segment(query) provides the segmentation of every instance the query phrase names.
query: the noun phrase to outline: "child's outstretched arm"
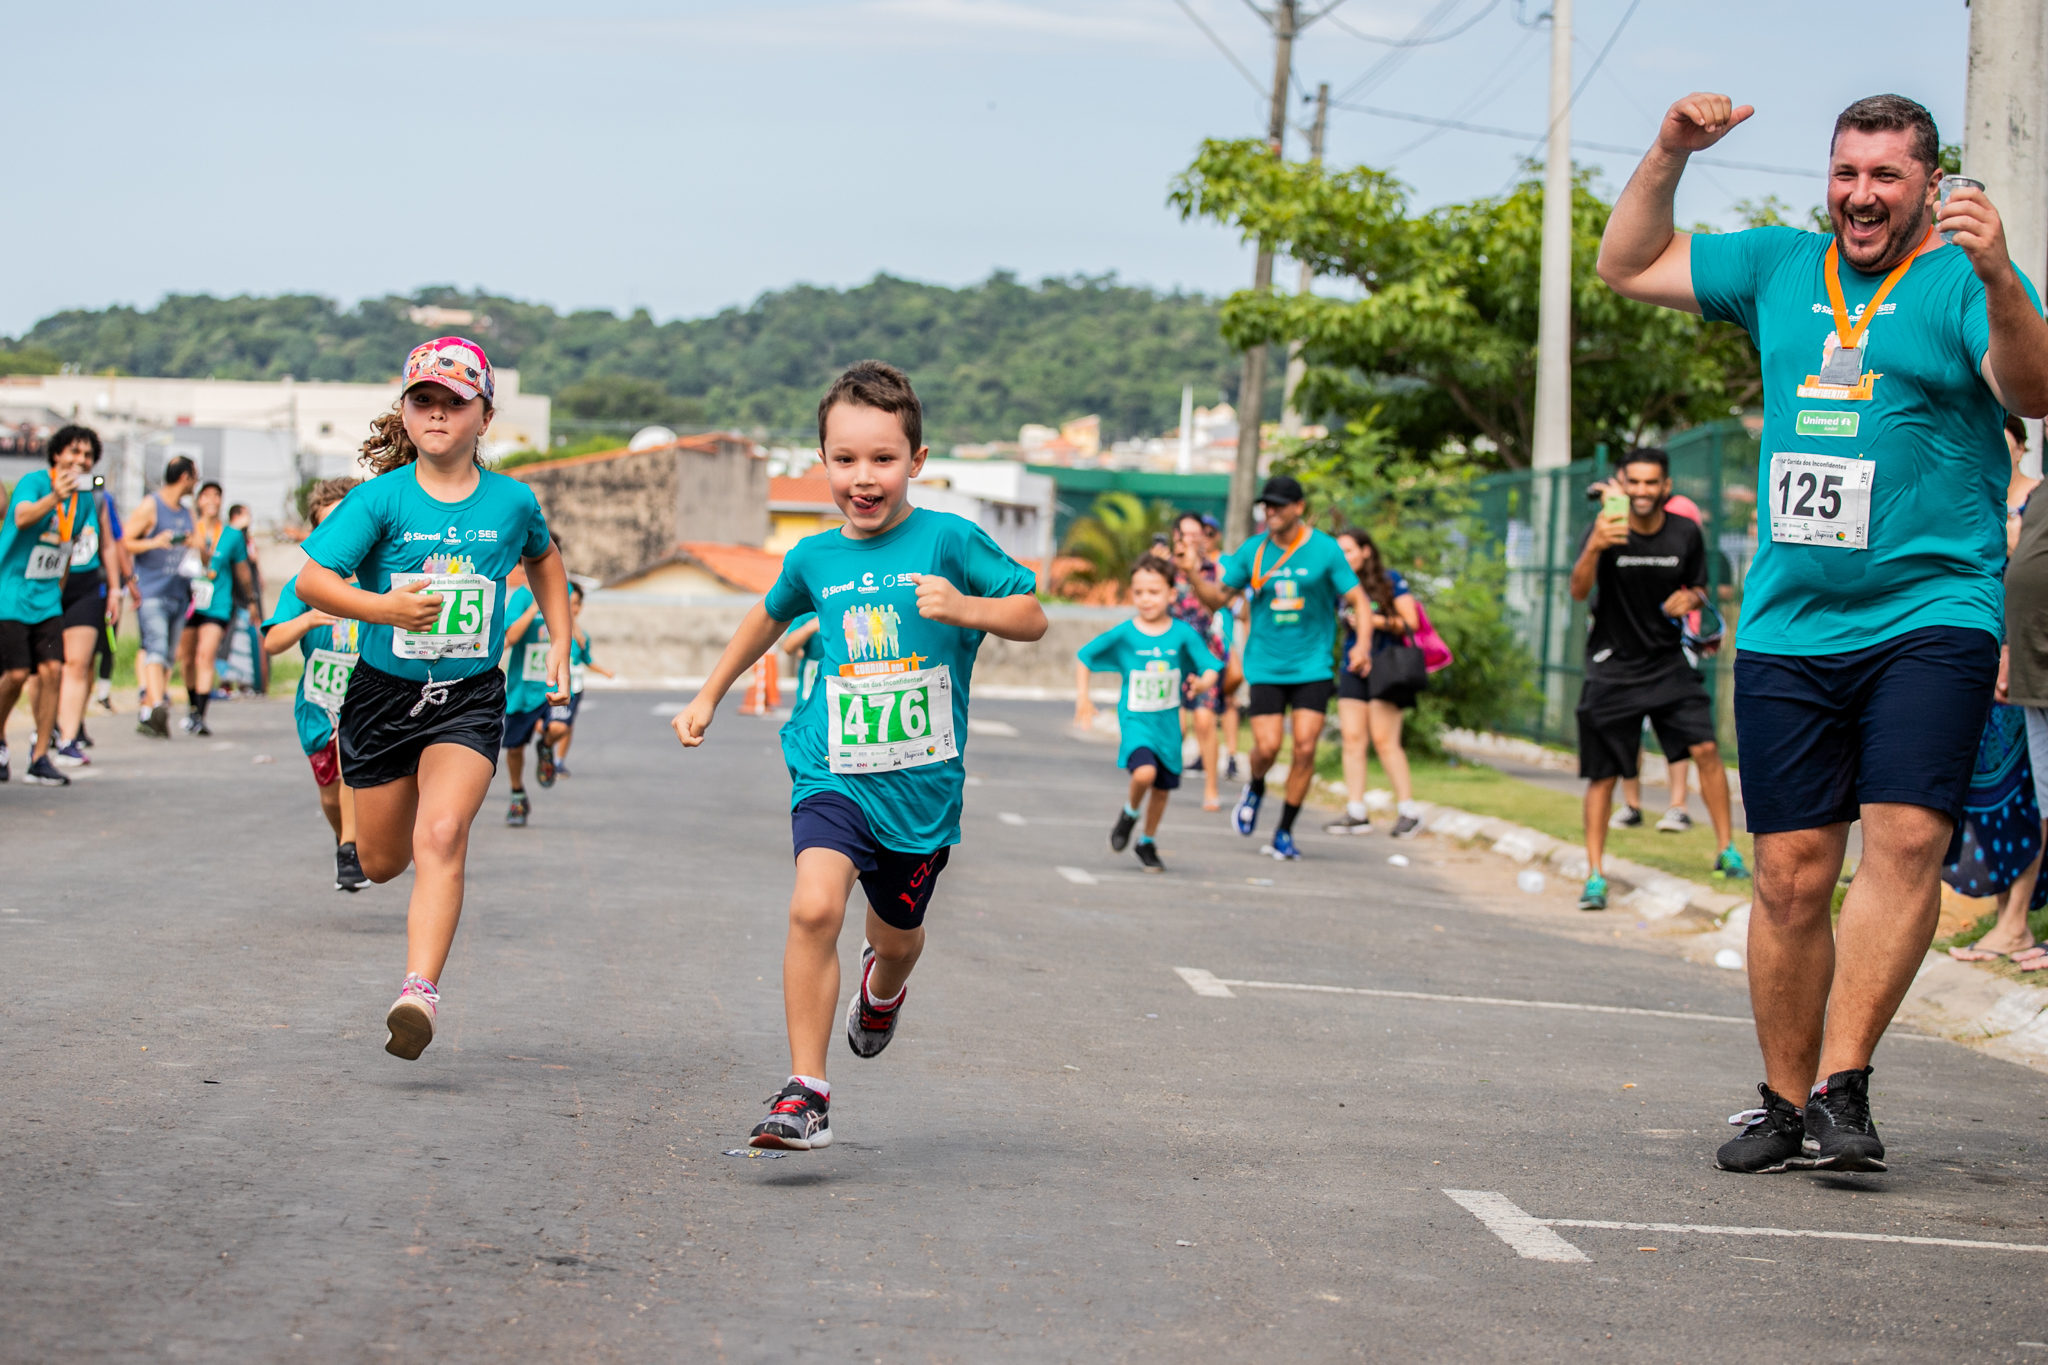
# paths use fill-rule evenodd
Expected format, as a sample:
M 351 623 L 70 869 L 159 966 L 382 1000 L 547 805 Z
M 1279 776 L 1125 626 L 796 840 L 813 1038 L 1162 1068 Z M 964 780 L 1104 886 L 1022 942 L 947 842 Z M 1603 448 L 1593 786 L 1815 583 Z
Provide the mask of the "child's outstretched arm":
M 719 703 L 735 681 L 754 665 L 782 634 L 786 624 L 770 616 L 762 602 L 751 607 L 698 694 L 672 722 L 672 726 L 684 747 L 695 747 L 701 744 Z
M 1035 595 L 1022 593 L 1000 598 L 967 597 L 948 580 L 935 574 L 914 575 L 917 587 L 917 605 L 920 616 L 947 625 L 982 631 L 1006 639 L 1024 642 L 1038 641 L 1048 630 L 1048 621 Z
M 1096 709 L 1089 694 L 1090 671 L 1086 663 L 1077 660 L 1076 667 L 1077 686 L 1074 725 L 1082 729 L 1090 728 L 1096 716 Z
M 298 644 L 309 631 L 320 626 L 333 624 L 337 618 L 316 609 L 310 609 L 286 621 L 282 621 L 268 628 L 263 637 L 266 652 L 271 655 L 280 654 Z

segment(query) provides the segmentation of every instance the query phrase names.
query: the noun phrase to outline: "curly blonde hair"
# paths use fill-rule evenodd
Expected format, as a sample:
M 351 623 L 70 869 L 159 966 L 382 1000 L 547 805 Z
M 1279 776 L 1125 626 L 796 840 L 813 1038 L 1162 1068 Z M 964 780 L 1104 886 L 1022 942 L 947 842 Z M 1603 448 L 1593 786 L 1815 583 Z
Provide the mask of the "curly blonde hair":
M 418 452 L 404 428 L 402 413 L 404 394 L 400 394 L 390 410 L 372 420 L 372 436 L 362 444 L 361 451 L 364 462 L 376 476 L 414 463 L 418 458 Z M 479 469 L 486 468 L 482 454 L 482 440 L 480 436 L 473 451 L 473 460 Z M 494 409 L 486 399 L 485 408 L 487 414 Z

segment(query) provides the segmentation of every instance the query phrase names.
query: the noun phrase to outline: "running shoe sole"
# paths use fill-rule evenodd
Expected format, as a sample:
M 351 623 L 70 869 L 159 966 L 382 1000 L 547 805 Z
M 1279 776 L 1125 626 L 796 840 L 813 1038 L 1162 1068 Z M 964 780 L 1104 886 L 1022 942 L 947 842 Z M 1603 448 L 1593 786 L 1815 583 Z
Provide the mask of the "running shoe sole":
M 809 1139 L 783 1137 L 769 1133 L 759 1133 L 749 1137 L 747 1146 L 757 1149 L 805 1151 L 822 1149 L 830 1146 L 832 1141 L 831 1131 L 828 1127 L 820 1130 Z
M 385 1051 L 407 1061 L 417 1060 L 434 1038 L 434 1021 L 425 1008 L 411 1000 L 400 1000 L 389 1011 L 386 1022 L 390 1035 Z

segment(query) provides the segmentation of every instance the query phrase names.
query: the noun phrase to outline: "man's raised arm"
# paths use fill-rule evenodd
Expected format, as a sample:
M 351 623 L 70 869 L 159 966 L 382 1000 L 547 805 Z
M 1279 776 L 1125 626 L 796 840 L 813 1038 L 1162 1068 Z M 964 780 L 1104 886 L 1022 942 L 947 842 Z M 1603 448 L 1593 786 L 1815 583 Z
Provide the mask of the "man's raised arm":
M 1693 291 L 1690 261 L 1690 234 L 1674 230 L 1674 194 L 1690 155 L 1712 146 L 1755 111 L 1749 106 L 1734 107 L 1727 96 L 1697 92 L 1678 101 L 1667 111 L 1655 144 L 1645 156 L 1614 207 L 1603 236 L 1597 267 L 1601 279 L 1624 298 L 1699 314 L 1701 308 Z

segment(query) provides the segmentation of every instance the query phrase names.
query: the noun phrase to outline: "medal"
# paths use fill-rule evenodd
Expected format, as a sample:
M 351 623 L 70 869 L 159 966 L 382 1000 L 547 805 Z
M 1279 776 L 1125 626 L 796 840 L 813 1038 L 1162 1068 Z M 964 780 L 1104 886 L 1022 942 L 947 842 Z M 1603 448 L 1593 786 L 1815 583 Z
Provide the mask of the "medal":
M 1837 346 L 1831 352 L 1824 349 L 1824 357 L 1818 380 L 1821 385 L 1853 387 L 1861 380 L 1863 368 L 1863 338 L 1883 301 L 1908 271 L 1920 253 L 1916 250 L 1890 272 L 1855 322 L 1850 323 L 1839 271 L 1839 243 L 1830 243 L 1824 259 L 1824 275 L 1834 323 Z

